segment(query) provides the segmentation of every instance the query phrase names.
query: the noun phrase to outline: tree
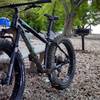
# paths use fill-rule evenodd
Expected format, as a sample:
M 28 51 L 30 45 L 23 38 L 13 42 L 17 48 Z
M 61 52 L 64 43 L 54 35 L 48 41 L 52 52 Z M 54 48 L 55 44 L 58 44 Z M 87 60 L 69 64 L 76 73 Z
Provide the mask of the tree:
M 100 24 L 100 0 L 93 0 L 92 4 L 91 5 L 92 11 L 94 15 L 93 18 L 94 20 L 93 25 L 95 25 Z
M 34 8 L 29 10 L 25 12 L 22 12 L 21 15 L 27 23 L 36 29 L 40 31 L 41 30 L 46 30 L 47 26 L 47 20 L 43 15 L 46 13 L 52 15 L 53 10 L 54 11 L 54 15 L 59 16 L 59 20 L 55 23 L 54 28 L 55 31 L 58 31 L 63 29 L 63 26 L 64 28 L 64 32 L 63 30 L 64 35 L 70 35 L 72 33 L 73 25 L 76 26 L 84 26 L 88 23 L 89 24 L 97 25 L 96 24 L 100 23 L 100 17 L 99 17 L 100 15 L 99 10 L 100 12 L 100 8 L 99 6 L 100 0 L 93 0 L 92 6 L 88 5 L 88 0 L 52 0 L 52 3 L 42 5 L 42 8 L 34 9 Z M 33 0 L 20 0 L 22 1 L 14 0 L 0 0 L 0 5 L 5 5 L 9 3 L 13 3 L 24 2 L 35 1 Z M 13 12 L 9 10 L 9 12 L 7 11 L 6 13 L 2 13 L 1 16 L 6 16 L 10 18 L 11 18 L 12 13 Z M 64 23 L 64 26 L 63 25 Z
M 84 1 L 86 0 L 68 0 L 70 1 L 66 0 L 60 0 L 62 3 L 64 7 L 66 14 L 65 22 L 64 26 L 64 30 L 63 34 L 68 36 L 72 33 L 72 29 L 73 21 L 75 17 L 75 13 L 76 15 L 75 10 L 79 8 L 79 7 L 83 2 Z
M 74 26 L 76 26 L 79 27 L 77 26 L 83 27 L 87 24 L 91 24 L 92 23 L 92 19 L 91 19 L 93 14 L 92 11 L 91 7 L 88 3 L 88 1 L 85 1 L 84 3 L 80 5 L 80 8 L 75 11 L 76 13 L 76 15 L 74 21 Z
M 46 30 L 47 26 L 47 22 L 48 24 L 46 17 L 44 17 L 45 12 L 46 13 L 52 15 L 52 12 L 54 8 L 54 4 L 55 2 L 56 1 L 56 5 L 57 5 L 55 8 L 55 15 L 59 16 L 59 22 L 58 20 L 55 24 L 55 26 L 54 30 L 57 31 L 62 29 L 64 21 L 64 18 L 63 5 L 59 4 L 61 3 L 57 1 L 59 0 L 54 0 L 51 2 L 53 3 L 45 4 L 43 5 L 42 3 L 42 8 L 38 8 L 34 9 L 34 8 L 27 11 L 21 13 L 21 17 L 23 17 L 26 22 L 31 26 L 38 30 L 38 31 L 42 30 Z M 14 0 L 2 0 L 4 1 L 0 1 L 0 5 L 6 5 L 11 3 L 15 3 L 24 2 L 35 1 L 33 0 L 20 0 L 22 1 Z M 4 11 L 4 8 L 3 11 L 4 12 L 6 13 L 1 13 L 0 15 L 3 16 L 7 17 L 11 19 L 11 16 L 13 12 L 11 10 L 10 12 L 11 8 L 8 12 L 8 10 Z
M 91 4 L 95 5 L 96 9 L 100 10 L 100 0 L 93 0 L 93 3 Z
M 7 17 L 11 19 L 13 11 L 14 10 L 10 9 L 6 8 L 8 9 L 0 9 L 0 13 L 1 11 L 0 16 L 2 17 L 3 16 Z M 16 0 L 0 0 L 0 6 L 6 5 L 14 3 L 17 3 L 20 1 Z M 20 2 L 26 2 L 28 0 L 21 0 Z

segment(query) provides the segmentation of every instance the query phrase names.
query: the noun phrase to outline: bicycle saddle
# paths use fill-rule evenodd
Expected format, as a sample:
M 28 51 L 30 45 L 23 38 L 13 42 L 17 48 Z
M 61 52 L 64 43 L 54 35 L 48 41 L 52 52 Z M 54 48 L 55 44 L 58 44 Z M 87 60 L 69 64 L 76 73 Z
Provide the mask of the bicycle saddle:
M 45 16 L 50 20 L 58 20 L 60 18 L 56 16 L 47 15 L 49 14 L 44 14 L 44 16 Z

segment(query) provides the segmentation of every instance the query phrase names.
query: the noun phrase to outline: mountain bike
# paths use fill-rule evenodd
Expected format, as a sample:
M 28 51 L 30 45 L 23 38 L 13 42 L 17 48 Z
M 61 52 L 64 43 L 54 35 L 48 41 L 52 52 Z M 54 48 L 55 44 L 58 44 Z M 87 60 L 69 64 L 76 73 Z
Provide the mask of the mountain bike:
M 5 64 L 1 65 L 2 62 L 0 60 L 0 90 L 2 93 L 2 89 L 3 91 L 4 96 L 2 95 L 0 95 L 0 99 L 5 100 L 9 99 L 12 100 L 21 100 L 24 91 L 25 83 L 25 68 L 21 54 L 18 47 L 19 47 L 19 40 L 20 36 L 22 37 L 30 53 L 29 56 L 29 60 L 35 63 L 37 67 L 37 71 L 40 73 L 45 73 L 47 74 L 52 86 L 56 88 L 57 89 L 64 89 L 68 87 L 72 81 L 74 76 L 75 70 L 75 56 L 74 49 L 70 41 L 66 37 L 62 35 L 54 36 L 54 38 L 51 38 L 51 32 L 53 32 L 52 30 L 54 21 L 59 19 L 58 18 L 57 16 L 53 16 L 46 14 L 45 15 L 47 18 L 49 22 L 46 37 L 42 37 L 36 30 L 32 28 L 25 22 L 20 18 L 19 13 L 19 7 L 24 6 L 25 6 L 25 10 L 32 8 L 40 7 L 42 3 L 48 3 L 52 1 L 50 0 L 40 0 L 38 1 L 37 1 L 25 3 L 12 4 L 5 6 L 0 7 L 0 9 L 9 8 L 14 9 L 15 12 L 14 13 L 12 21 L 12 26 L 8 29 L 2 29 L 2 31 L 0 33 L 0 52 L 2 52 L 1 56 L 1 58 L 3 54 L 7 56 L 9 58 L 6 62 L 5 60 Z M 34 49 L 31 44 L 25 33 L 26 33 L 26 31 L 30 32 L 45 44 L 44 59 L 44 60 L 43 64 L 41 64 L 37 55 L 34 50 Z M 14 37 L 5 35 L 6 33 L 9 34 L 13 34 L 13 36 Z M 6 97 L 5 95 L 6 93 Z

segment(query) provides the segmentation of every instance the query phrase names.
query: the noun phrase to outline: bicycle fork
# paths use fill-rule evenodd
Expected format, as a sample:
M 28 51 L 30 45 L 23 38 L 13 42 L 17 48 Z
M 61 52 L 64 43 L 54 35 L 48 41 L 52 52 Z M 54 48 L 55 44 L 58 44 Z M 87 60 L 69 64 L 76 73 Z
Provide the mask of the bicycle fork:
M 16 35 L 15 42 L 13 46 L 13 51 L 11 55 L 10 63 L 8 67 L 8 70 L 6 78 L 3 80 L 2 79 L 2 84 L 5 84 L 10 85 L 12 80 L 12 75 L 14 68 L 14 64 L 16 56 L 16 54 L 18 51 L 18 45 L 20 34 L 21 33 L 17 31 L 16 33 L 18 33 Z

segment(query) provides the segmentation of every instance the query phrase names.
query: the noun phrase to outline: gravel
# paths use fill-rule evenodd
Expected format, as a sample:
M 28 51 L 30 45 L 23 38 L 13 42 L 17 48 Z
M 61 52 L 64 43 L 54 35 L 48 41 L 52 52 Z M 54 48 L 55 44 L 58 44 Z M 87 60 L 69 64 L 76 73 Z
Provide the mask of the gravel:
M 24 59 L 25 65 L 28 66 L 26 72 L 26 81 L 25 90 L 23 96 L 23 100 L 100 100 L 100 40 L 85 39 L 85 51 L 82 51 L 81 48 L 81 42 L 80 38 L 72 38 L 70 39 L 75 49 L 76 57 L 76 69 L 75 76 L 71 85 L 67 89 L 61 90 L 56 90 L 55 88 L 51 87 L 50 81 L 49 81 L 47 76 L 44 74 L 39 74 L 39 75 L 32 73 L 32 69 L 30 73 L 29 68 L 30 63 L 28 59 L 29 58 Z M 0 93 L 0 97 L 1 97 L 2 93 L 1 94 L 2 90 Z M 3 99 L 2 100 L 6 100 L 7 99 Z M 1 86 L 0 88 L 1 90 Z M 0 100 L 2 99 L 0 98 Z
M 86 39 L 85 42 L 85 51 L 81 51 L 81 40 L 76 38 L 72 38 L 74 39 L 69 39 L 73 42 L 72 43 L 74 46 L 76 54 L 76 71 L 74 79 L 72 83 L 69 88 L 68 88 L 64 90 L 57 90 L 53 88 L 48 80 L 46 75 L 45 74 L 41 75 L 33 75 L 33 73 L 26 72 L 26 83 L 23 100 L 100 100 L 100 40 L 90 40 Z

